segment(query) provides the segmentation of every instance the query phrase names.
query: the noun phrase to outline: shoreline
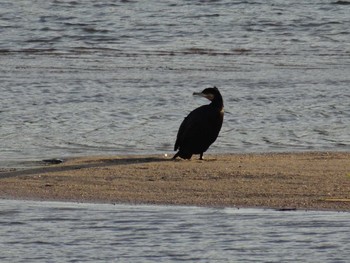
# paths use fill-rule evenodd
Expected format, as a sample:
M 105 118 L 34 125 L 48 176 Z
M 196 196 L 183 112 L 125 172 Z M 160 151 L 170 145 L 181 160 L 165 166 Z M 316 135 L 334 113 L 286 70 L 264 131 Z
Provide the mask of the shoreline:
M 140 155 L 83 157 L 69 159 L 60 164 L 48 164 L 29 169 L 20 170 L 0 169 L 0 198 L 2 199 L 96 203 L 203 206 L 212 207 L 257 208 L 284 210 L 313 210 L 350 211 L 350 153 L 344 152 L 295 152 L 291 153 L 223 154 L 208 154 L 204 156 L 205 160 L 201 161 L 195 156 L 190 160 L 172 160 L 168 157 L 157 155 Z

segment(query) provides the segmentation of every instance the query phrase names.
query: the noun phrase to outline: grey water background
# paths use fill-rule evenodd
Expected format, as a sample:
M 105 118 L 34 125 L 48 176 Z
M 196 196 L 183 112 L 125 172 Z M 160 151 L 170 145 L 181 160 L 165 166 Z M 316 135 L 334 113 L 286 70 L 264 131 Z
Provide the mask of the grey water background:
M 208 102 L 192 97 L 191 93 L 215 85 L 221 89 L 225 104 L 225 121 L 220 136 L 209 152 L 215 153 L 236 152 L 307 151 L 319 150 L 350 151 L 349 119 L 350 115 L 350 5 L 345 1 L 322 0 L 220 1 L 125 1 L 1 0 L 0 6 L 0 167 L 23 161 L 86 155 L 171 153 L 177 130 L 183 118 L 194 108 Z M 246 209 L 116 205 L 98 205 L 0 200 L 0 262 L 143 262 L 147 261 L 260 262 L 346 262 L 349 257 L 349 213 L 257 210 Z
M 350 239 L 350 228 L 349 213 L 301 211 L 279 211 L 248 209 L 160 206 L 144 206 L 85 204 L 42 202 L 0 201 L 0 234 L 0 262 L 173 262 L 177 261 L 200 262 L 349 262 L 350 253 L 348 246 Z
M 221 135 L 209 151 L 213 153 L 232 152 L 309 151 L 317 150 L 350 151 L 349 119 L 350 115 L 350 35 L 350 5 L 345 1 L 322 0 L 304 1 L 279 0 L 265 1 L 88 1 L 39 0 L 29 1 L 2 0 L 0 4 L 0 162 L 99 154 L 127 154 L 172 153 L 177 130 L 182 120 L 192 109 L 209 102 L 191 97 L 192 92 L 216 85 L 224 96 L 226 113 Z

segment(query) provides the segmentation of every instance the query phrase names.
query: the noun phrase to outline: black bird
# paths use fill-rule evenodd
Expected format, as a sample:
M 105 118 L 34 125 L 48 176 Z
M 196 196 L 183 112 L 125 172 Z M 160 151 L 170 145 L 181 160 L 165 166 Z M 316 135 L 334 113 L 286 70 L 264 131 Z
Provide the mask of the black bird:
M 174 148 L 174 151 L 178 151 L 173 158 L 180 157 L 184 159 L 191 159 L 193 154 L 200 154 L 200 160 L 203 160 L 203 154 L 217 138 L 223 123 L 224 111 L 223 100 L 219 91 L 216 87 L 204 89 L 201 93 L 193 93 L 193 95 L 198 95 L 206 98 L 212 102 L 208 105 L 204 105 L 192 111 L 183 121 L 180 126 Z

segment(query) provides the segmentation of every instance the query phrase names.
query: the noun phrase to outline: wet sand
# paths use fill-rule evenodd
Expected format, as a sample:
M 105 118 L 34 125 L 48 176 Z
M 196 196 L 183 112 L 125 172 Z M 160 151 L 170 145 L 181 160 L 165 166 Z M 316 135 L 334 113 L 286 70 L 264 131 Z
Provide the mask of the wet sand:
M 48 200 L 105 203 L 126 203 L 180 205 L 247 207 L 255 207 L 281 209 L 301 209 L 350 211 L 350 153 L 339 153 L 313 152 L 311 153 L 248 154 L 233 154 L 205 155 L 205 161 L 197 160 L 197 155 L 191 160 L 178 160 L 174 161 L 167 157 L 159 155 L 131 156 L 88 157 L 65 160 L 62 164 L 48 165 L 23 170 L 13 169 L 0 169 L 0 198 L 13 199 Z

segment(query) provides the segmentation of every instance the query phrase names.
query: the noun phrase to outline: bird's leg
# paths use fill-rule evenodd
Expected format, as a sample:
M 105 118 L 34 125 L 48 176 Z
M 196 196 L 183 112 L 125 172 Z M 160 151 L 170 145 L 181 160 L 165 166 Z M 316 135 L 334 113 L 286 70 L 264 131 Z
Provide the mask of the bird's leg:
M 203 153 L 200 153 L 200 157 L 199 160 L 203 160 Z

